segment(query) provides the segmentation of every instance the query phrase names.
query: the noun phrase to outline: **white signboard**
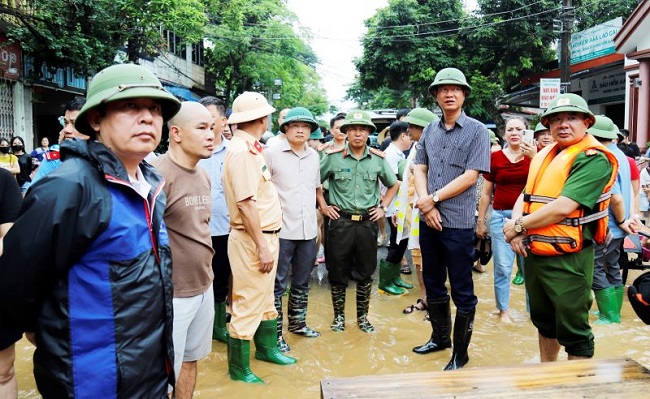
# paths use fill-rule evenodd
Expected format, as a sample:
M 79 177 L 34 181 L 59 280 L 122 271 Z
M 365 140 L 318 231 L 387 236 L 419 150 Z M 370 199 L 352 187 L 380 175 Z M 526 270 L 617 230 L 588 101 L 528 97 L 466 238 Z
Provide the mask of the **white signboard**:
M 603 56 L 615 53 L 615 49 L 614 38 L 621 28 L 623 21 L 621 16 L 617 18 L 583 31 L 572 34 L 570 46 L 571 58 L 571 64 L 575 64 Z
M 539 108 L 545 109 L 548 108 L 552 100 L 560 93 L 561 87 L 561 79 L 557 78 L 547 79 L 542 78 L 540 81 L 540 102 Z
M 625 99 L 626 79 L 626 75 L 625 71 L 621 69 L 620 71 L 611 71 L 586 78 L 586 84 L 581 85 L 585 88 L 583 91 L 583 97 L 587 100 L 590 105 L 594 104 L 598 104 L 618 102 L 623 102 Z

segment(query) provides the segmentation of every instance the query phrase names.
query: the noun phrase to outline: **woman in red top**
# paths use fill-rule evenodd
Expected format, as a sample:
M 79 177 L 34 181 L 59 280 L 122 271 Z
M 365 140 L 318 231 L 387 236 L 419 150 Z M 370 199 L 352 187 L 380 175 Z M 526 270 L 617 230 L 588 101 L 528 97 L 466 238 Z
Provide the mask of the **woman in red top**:
M 490 172 L 483 175 L 485 179 L 479 207 L 479 212 L 477 226 L 477 235 L 485 238 L 488 234 L 488 229 L 485 222 L 486 212 L 493 197 L 492 212 L 489 229 L 489 233 L 491 237 L 494 269 L 494 287 L 497 307 L 499 311 L 500 320 L 504 322 L 510 322 L 509 312 L 510 280 L 515 254 L 506 242 L 502 230 L 506 220 L 511 218 L 513 206 L 525 186 L 531 159 L 537 153 L 535 145 L 523 142 L 524 131 L 527 127 L 526 122 L 520 118 L 510 118 L 506 124 L 504 138 L 507 144 L 505 149 L 491 153 L 491 165 Z

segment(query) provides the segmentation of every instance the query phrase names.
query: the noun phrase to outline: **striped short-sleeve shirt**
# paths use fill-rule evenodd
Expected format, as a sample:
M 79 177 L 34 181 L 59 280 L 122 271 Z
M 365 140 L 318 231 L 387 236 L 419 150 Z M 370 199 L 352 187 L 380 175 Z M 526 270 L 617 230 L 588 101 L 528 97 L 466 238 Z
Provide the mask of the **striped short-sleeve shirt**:
M 481 172 L 490 172 L 490 143 L 489 134 L 485 125 L 462 112 L 452 129 L 446 130 L 443 120 L 431 123 L 425 129 L 417 146 L 416 164 L 428 166 L 427 181 L 428 194 L 434 193 L 468 170 L 475 170 Z M 454 197 L 441 202 L 437 205 L 442 217 L 442 226 L 448 228 L 475 228 L 475 205 L 476 183 L 464 192 Z

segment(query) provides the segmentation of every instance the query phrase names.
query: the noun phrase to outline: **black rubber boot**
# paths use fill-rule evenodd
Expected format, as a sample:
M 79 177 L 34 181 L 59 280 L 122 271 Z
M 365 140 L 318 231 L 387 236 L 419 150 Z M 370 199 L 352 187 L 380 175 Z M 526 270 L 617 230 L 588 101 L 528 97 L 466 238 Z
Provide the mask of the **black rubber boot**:
M 289 346 L 284 339 L 282 330 L 283 328 L 283 320 L 282 301 L 282 297 L 275 297 L 275 301 L 274 303 L 276 310 L 278 314 L 277 319 L 277 345 L 278 349 L 282 352 L 288 352 L 291 350 Z
M 363 332 L 368 333 L 374 332 L 375 330 L 371 323 L 369 322 L 367 318 L 369 307 L 370 297 L 372 285 L 372 280 L 368 280 L 367 282 L 357 282 L 356 300 L 357 314 L 357 323 L 359 327 Z
M 468 348 L 471 338 L 475 313 L 475 308 L 467 312 L 457 309 L 456 313 L 453 340 L 453 351 L 451 359 L 444 369 L 445 370 L 454 370 L 462 368 L 469 361 L 468 352 Z
M 308 290 L 302 290 L 292 287 L 289 295 L 288 312 L 288 318 L 289 324 L 288 328 L 289 332 L 311 338 L 321 336 L 318 331 L 313 330 L 306 325 L 306 318 L 308 302 Z
M 450 336 L 451 328 L 451 320 L 449 298 L 444 298 L 439 300 L 429 301 L 427 305 L 429 317 L 432 328 L 432 333 L 430 339 L 424 345 L 413 347 L 413 352 L 420 354 L 426 354 L 446 349 L 451 347 L 451 340 Z
M 332 303 L 333 303 L 334 318 L 331 326 L 331 330 L 335 332 L 341 332 L 345 330 L 345 308 L 346 286 L 332 285 L 331 288 Z

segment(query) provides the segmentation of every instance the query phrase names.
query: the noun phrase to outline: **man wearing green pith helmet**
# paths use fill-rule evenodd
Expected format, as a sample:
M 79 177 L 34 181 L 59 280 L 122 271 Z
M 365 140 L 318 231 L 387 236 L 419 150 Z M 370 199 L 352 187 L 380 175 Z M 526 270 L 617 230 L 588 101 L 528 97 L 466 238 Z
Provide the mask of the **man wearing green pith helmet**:
M 278 313 L 277 334 L 278 348 L 285 353 L 291 349 L 284 338 L 282 331 L 283 322 L 282 299 L 291 280 L 288 306 L 288 330 L 295 334 L 313 338 L 318 337 L 320 333 L 308 327 L 306 321 L 310 277 L 317 251 L 316 238 L 318 234 L 317 211 L 315 205 L 318 201 L 321 207 L 326 205 L 322 192 L 319 171 L 320 160 L 317 152 L 306 144 L 314 130 L 318 129 L 318 124 L 309 110 L 297 106 L 289 111 L 279 129 L 285 136 L 284 140 L 267 149 L 264 153 L 271 176 L 271 180 L 276 187 L 282 209 L 282 226 L 279 236 L 280 245 L 274 292 L 276 309 Z
M 541 362 L 556 361 L 561 346 L 565 347 L 569 360 L 592 357 L 594 353 L 594 337 L 589 322 L 589 310 L 592 304 L 591 290 L 594 270 L 594 246 L 604 243 L 607 237 L 607 211 L 610 199 L 610 192 L 617 174 L 618 164 L 615 156 L 586 131 L 595 124 L 595 117 L 582 97 L 571 93 L 556 96 L 542 116 L 541 123 L 550 130 L 556 143 L 546 147 L 533 158 L 526 186 L 514 206 L 511 219 L 502 227 L 506 240 L 517 254 L 526 256 L 526 289 L 529 295 L 531 320 L 537 329 Z
M 385 217 L 387 207 L 398 190 L 396 175 L 384 158 L 383 153 L 366 145 L 369 134 L 376 128 L 366 111 L 356 110 L 348 113 L 341 127 L 341 131 L 347 134 L 347 142 L 343 148 L 329 150 L 321 161 L 321 182 L 329 182 L 329 205 L 321 209 L 322 214 L 331 219 L 326 232 L 326 256 L 331 288 L 334 316 L 331 329 L 336 332 L 345 330 L 345 317 L 344 312 L 346 288 L 351 275 L 357 282 L 357 323 L 362 332 L 373 332 L 374 328 L 367 318 L 368 314 L 372 281 L 371 277 L 376 268 L 377 241 L 377 228 L 376 221 Z M 378 181 L 383 183 L 388 189 L 383 198 L 380 197 Z
M 163 123 L 176 114 L 181 103 L 164 89 L 154 74 L 141 66 L 124 64 L 109 67 L 99 72 L 90 83 L 85 104 L 76 118 L 75 128 L 90 140 L 67 140 L 61 144 L 62 165 L 30 188 L 16 223 L 5 238 L 5 251 L 0 261 L 0 311 L 3 327 L 35 331 L 38 344 L 34 357 L 34 373 L 38 388 L 44 398 L 80 397 L 166 397 L 168 384 L 175 385 L 173 367 L 171 257 L 167 231 L 162 217 L 167 203 L 162 188 L 164 181 L 155 169 L 142 160 L 160 143 Z

